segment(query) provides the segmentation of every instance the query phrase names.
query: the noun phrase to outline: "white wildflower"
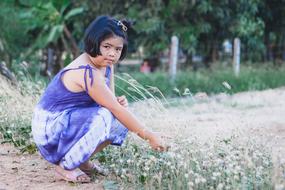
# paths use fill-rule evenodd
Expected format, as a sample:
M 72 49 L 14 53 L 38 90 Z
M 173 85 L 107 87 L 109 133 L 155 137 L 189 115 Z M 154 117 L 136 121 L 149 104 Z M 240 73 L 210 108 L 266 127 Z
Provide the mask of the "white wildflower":
M 217 187 L 217 189 L 223 189 L 224 185 L 223 183 L 219 183 Z
M 230 90 L 231 90 L 231 87 L 229 83 L 225 81 L 222 83 L 224 87 Z
M 206 183 L 207 180 L 205 178 L 201 178 L 201 182 L 204 183 Z
M 187 180 L 189 178 L 189 174 L 187 173 L 185 173 L 184 176 Z
M 234 175 L 234 179 L 237 180 L 239 180 L 239 176 L 238 175 Z
M 274 189 L 279 190 L 283 190 L 285 187 L 283 184 L 276 184 Z
M 200 179 L 201 178 L 196 178 L 195 180 L 195 184 L 199 184 L 201 182 Z
M 194 183 L 190 181 L 189 183 L 188 181 L 188 186 L 191 187 L 195 186 L 194 185 Z

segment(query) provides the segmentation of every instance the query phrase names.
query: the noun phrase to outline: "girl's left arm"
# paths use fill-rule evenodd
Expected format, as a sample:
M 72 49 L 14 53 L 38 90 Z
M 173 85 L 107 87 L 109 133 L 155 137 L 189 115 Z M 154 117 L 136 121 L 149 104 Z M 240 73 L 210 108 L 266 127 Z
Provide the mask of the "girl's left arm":
M 96 81 L 95 79 L 92 87 L 91 85 L 91 81 L 88 75 L 87 79 L 87 83 L 88 93 L 91 97 L 95 101 L 101 106 L 106 108 L 113 113 L 116 118 L 126 127 L 131 131 L 135 133 L 140 137 L 143 139 L 148 140 L 152 148 L 158 150 L 166 150 L 167 148 L 163 141 L 157 136 L 153 133 L 147 130 L 137 118 L 126 108 L 119 103 L 114 95 L 105 83 L 105 79 L 101 72 L 97 71 L 94 71 L 94 76 L 96 76 Z M 84 80 L 81 80 L 80 83 L 83 88 L 84 88 Z

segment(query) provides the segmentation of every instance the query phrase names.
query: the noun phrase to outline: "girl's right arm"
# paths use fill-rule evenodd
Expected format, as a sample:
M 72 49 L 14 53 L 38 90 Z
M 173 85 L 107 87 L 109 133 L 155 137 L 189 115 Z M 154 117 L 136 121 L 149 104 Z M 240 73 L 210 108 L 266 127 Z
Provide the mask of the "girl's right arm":
M 90 84 L 91 82 L 88 75 L 87 78 L 87 86 L 89 95 L 99 104 L 104 107 L 111 111 L 119 121 L 131 131 L 135 133 L 140 137 L 145 140 L 148 140 L 152 148 L 158 150 L 164 151 L 166 148 L 164 144 L 159 137 L 158 137 L 143 127 L 141 124 L 131 112 L 127 109 L 118 103 L 117 99 L 105 83 L 105 81 L 104 77 L 100 71 L 101 70 L 93 70 L 94 81 L 92 87 Z M 81 83 L 82 88 L 85 88 L 85 85 L 82 80 Z

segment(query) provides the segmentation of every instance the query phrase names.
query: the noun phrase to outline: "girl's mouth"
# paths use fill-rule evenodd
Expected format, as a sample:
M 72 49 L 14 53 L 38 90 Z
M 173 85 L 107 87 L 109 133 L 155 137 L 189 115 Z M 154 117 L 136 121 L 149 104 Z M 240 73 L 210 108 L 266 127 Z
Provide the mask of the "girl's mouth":
M 114 63 L 114 60 L 112 59 L 104 59 L 109 63 Z

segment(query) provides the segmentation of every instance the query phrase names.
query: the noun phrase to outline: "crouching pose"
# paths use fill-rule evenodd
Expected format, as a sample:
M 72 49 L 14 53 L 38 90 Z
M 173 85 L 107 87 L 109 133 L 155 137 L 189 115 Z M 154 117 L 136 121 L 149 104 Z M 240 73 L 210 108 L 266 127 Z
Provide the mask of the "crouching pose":
M 130 25 L 127 21 L 123 21 L 117 20 L 108 16 L 100 16 L 89 25 L 85 32 L 84 41 L 84 52 L 58 73 L 48 85 L 34 111 L 32 123 L 32 132 L 34 140 L 42 156 L 48 161 L 56 165 L 55 170 L 56 178 L 62 180 L 74 182 L 90 182 L 90 174 L 95 171 L 104 174 L 104 170 L 88 160 L 94 154 L 100 151 L 109 144 L 116 145 L 121 145 L 126 137 L 128 130 L 132 131 L 142 138 L 149 141 L 152 148 L 158 150 L 165 150 L 165 146 L 161 139 L 149 131 L 145 129 L 132 113 L 127 109 L 128 103 L 125 97 L 116 97 L 110 88 L 111 66 L 124 58 L 127 51 L 127 31 Z

